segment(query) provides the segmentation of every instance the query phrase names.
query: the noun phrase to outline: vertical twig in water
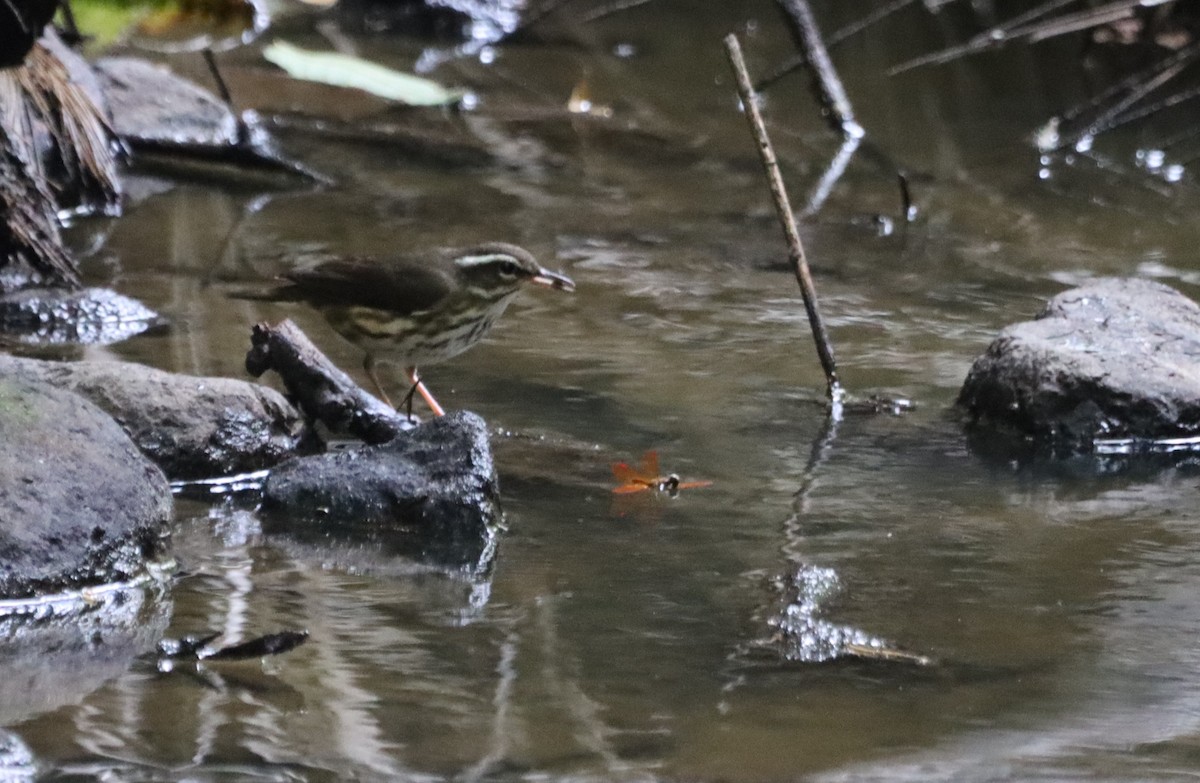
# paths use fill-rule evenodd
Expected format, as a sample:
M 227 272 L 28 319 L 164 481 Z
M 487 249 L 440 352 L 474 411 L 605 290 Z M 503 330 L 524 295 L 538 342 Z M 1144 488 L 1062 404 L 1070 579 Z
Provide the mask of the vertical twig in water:
M 862 137 L 866 133 L 855 119 L 851 104 L 822 39 L 813 14 L 807 0 L 777 0 L 793 22 L 792 31 L 798 47 L 803 53 L 813 72 L 814 84 L 820 102 L 829 115 L 836 130 L 848 137 Z
M 232 114 L 235 120 L 238 146 L 244 146 L 250 143 L 250 132 L 243 117 L 234 104 L 231 93 L 225 80 L 218 67 L 214 53 L 210 47 L 206 46 L 201 50 L 204 60 L 217 87 L 219 96 Z
M 69 0 L 62 0 L 59 6 L 63 20 L 63 28 L 61 36 L 66 43 L 72 48 L 79 47 L 85 40 L 77 25 L 71 4 Z
M 727 54 L 735 75 L 739 94 L 762 159 L 778 215 L 784 230 L 789 248 L 789 257 L 802 294 L 817 350 L 827 381 L 827 392 L 835 411 L 840 414 L 844 393 L 839 383 L 833 351 L 824 323 L 819 311 L 815 289 L 808 266 L 805 253 L 776 157 L 756 102 L 756 98 L 737 37 L 731 33 L 724 40 Z
M 898 171 L 897 176 L 902 202 L 903 217 L 905 222 L 911 223 L 917 218 L 917 208 L 913 202 L 908 177 L 906 173 L 902 171 Z

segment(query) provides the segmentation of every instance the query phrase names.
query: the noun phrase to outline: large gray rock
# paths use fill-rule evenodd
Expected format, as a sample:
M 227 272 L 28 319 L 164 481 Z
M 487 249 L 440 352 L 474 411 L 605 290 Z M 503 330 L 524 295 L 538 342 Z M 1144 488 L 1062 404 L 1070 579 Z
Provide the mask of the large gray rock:
M 459 411 L 424 423 L 387 443 L 298 459 L 275 468 L 265 483 L 261 508 L 265 531 L 316 542 L 337 539 L 378 545 L 390 553 L 477 573 L 489 565 L 500 513 L 498 484 L 484 421 L 475 414 Z
M 0 356 L 0 377 L 17 376 L 38 380 L 77 392 L 103 409 L 121 424 L 140 449 L 173 479 L 207 478 L 269 468 L 302 448 L 309 435 L 298 412 L 276 390 L 235 379 L 196 377 L 165 372 L 134 363 L 112 362 L 53 362 Z
M 1087 450 L 1098 439 L 1122 438 L 1155 439 L 1200 436 L 1200 306 L 1168 286 L 1148 280 L 1108 278 L 1055 295 L 1035 320 L 1006 327 L 973 365 L 957 400 L 976 424 L 999 425 L 1060 449 Z
M 217 147 L 233 145 L 237 139 L 237 119 L 227 106 L 211 93 L 195 84 L 178 76 L 166 67 L 140 58 L 111 57 L 101 59 L 93 64 L 112 117 L 114 129 L 121 138 L 141 140 L 148 139 L 164 143 L 205 145 Z
M 0 598 L 24 598 L 140 577 L 147 560 L 163 555 L 168 542 L 168 523 L 173 505 L 169 487 L 161 471 L 147 460 L 109 416 L 75 394 L 0 373 L 0 534 Z

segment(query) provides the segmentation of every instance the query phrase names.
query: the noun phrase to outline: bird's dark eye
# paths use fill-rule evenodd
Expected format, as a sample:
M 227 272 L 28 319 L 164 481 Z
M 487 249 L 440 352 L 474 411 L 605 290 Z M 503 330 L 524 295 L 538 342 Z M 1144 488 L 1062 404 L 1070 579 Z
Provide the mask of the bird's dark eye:
M 516 262 L 510 260 L 506 260 L 501 262 L 499 269 L 501 276 L 506 277 L 516 277 L 519 272 L 519 268 Z

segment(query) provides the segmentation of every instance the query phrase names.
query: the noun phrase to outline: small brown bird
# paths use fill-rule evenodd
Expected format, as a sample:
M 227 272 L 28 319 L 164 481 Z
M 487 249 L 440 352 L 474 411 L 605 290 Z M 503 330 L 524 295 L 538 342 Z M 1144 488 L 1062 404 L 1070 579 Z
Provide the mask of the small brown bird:
M 507 243 L 490 243 L 462 249 L 441 248 L 417 255 L 381 259 L 351 258 L 329 260 L 283 274 L 288 283 L 259 298 L 281 301 L 304 301 L 320 310 L 334 330 L 366 352 L 364 368 L 384 400 L 391 404 L 374 371 L 377 360 L 394 361 L 403 365 L 413 390 L 420 393 L 436 417 L 445 413 L 417 376 L 417 366 L 444 361 L 472 347 L 487 334 L 515 295 L 527 283 L 569 292 L 574 290 L 574 283 L 565 276 L 542 268 L 528 251 Z

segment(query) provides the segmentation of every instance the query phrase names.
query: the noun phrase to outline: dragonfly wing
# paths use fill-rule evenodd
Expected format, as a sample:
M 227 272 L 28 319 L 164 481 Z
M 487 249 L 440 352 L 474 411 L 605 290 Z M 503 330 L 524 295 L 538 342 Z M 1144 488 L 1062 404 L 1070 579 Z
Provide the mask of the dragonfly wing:
M 617 481 L 623 484 L 631 484 L 641 478 L 640 472 L 624 462 L 619 462 L 612 465 L 613 474 Z
M 656 450 L 647 450 L 644 454 L 641 461 L 640 477 L 647 481 L 657 481 L 660 475 L 658 454 Z

